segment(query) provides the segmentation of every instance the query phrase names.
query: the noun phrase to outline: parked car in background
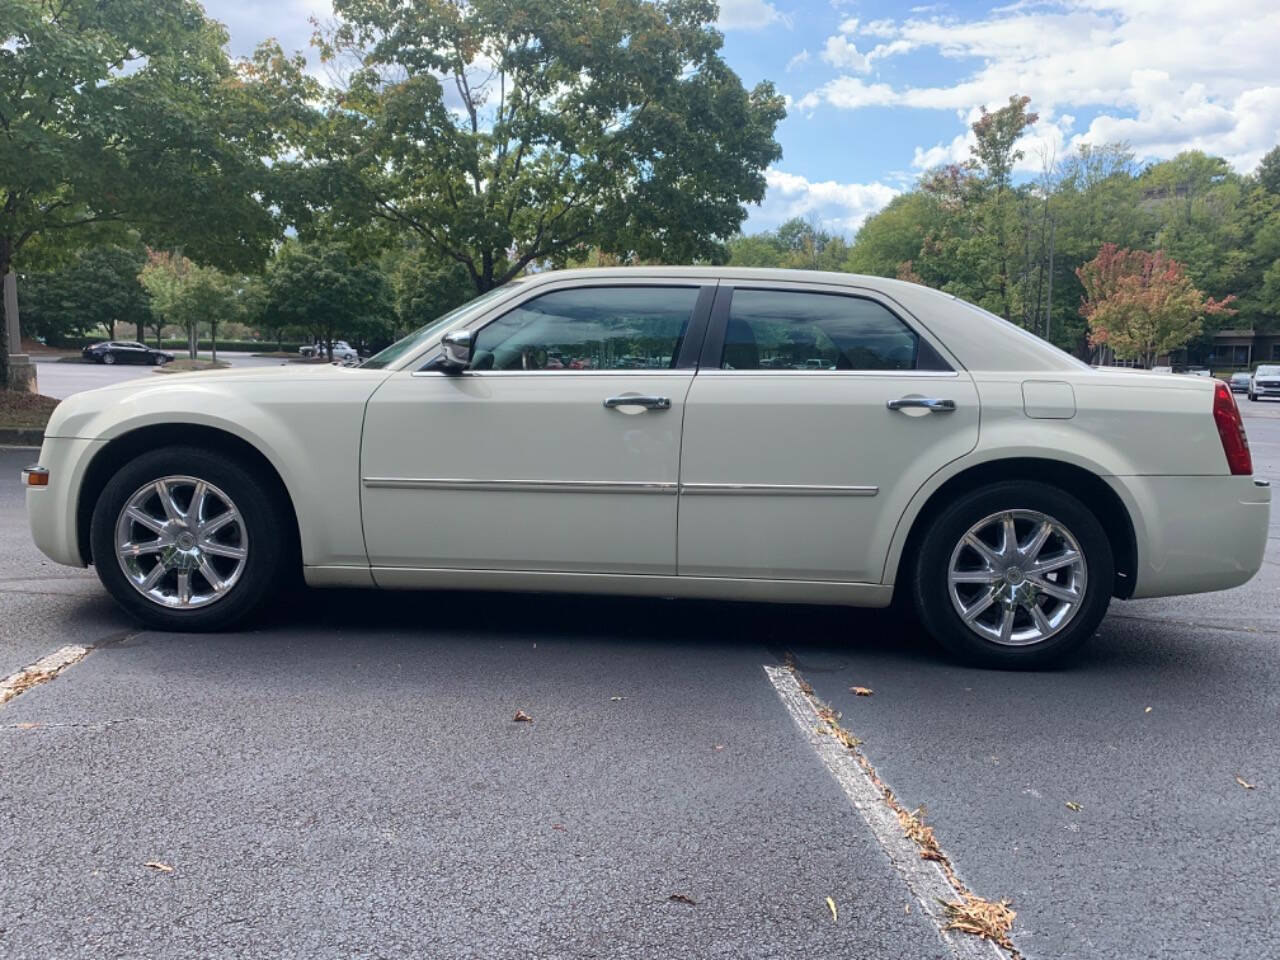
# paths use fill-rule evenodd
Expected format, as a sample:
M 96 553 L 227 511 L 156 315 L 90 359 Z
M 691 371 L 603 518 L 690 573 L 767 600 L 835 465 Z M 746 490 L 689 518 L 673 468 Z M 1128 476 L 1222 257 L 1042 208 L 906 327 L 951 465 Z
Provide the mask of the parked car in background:
M 359 352 L 343 340 L 334 340 L 333 345 L 333 360 L 346 363 L 353 361 L 359 362 Z M 299 353 L 305 358 L 322 357 L 328 353 L 325 343 L 317 343 L 310 345 L 304 345 L 299 348 Z
M 1261 398 L 1280 396 L 1280 365 L 1274 365 L 1263 364 L 1256 368 L 1251 379 L 1248 395 L 1249 401 L 1255 401 Z
M 81 352 L 85 360 L 110 365 L 118 363 L 132 363 L 156 365 L 162 365 L 174 360 L 174 355 L 136 341 L 106 341 L 87 346 Z
M 293 571 L 313 586 L 525 590 L 887 606 L 897 594 L 913 605 L 926 629 L 955 654 L 989 665 L 1031 668 L 1065 655 L 1093 636 L 1112 598 L 1146 598 L 1233 588 L 1260 569 L 1269 525 L 1271 486 L 1255 477 L 1240 412 L 1227 384 L 1210 379 L 1091 367 L 989 312 L 918 284 L 847 274 L 720 267 L 642 267 L 540 273 L 497 288 L 402 339 L 356 368 L 289 365 L 222 370 L 157 385 L 121 384 L 68 396 L 51 415 L 37 464 L 23 474 L 36 546 L 58 563 L 94 566 L 107 589 L 134 617 L 165 630 L 226 629 L 273 596 Z M 621 364 L 638 349 L 671 359 L 663 369 Z M 786 352 L 800 367 L 782 370 L 763 361 Z
M 1237 372 L 1232 374 L 1229 381 L 1229 385 L 1232 391 L 1238 393 L 1248 393 L 1250 388 L 1251 376 L 1248 372 Z

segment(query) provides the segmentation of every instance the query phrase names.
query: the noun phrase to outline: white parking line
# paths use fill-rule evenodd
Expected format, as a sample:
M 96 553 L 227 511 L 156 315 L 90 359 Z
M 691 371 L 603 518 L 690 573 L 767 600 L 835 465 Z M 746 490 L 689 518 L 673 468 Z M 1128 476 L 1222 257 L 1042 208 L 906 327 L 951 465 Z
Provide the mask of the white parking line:
M 923 860 L 918 846 L 905 835 L 896 817 L 867 773 L 844 746 L 825 731 L 825 723 L 788 668 L 766 665 L 764 669 L 784 705 L 817 754 L 835 778 L 914 897 L 921 912 L 929 919 L 944 945 L 957 960 L 989 960 L 1008 957 L 995 943 L 944 929 L 947 920 L 941 911 L 942 903 L 957 900 L 958 893 L 936 862 Z
M 69 667 L 85 657 L 91 648 L 81 645 L 71 644 L 63 647 L 28 666 L 0 680 L 0 706 L 34 686 L 52 679 Z

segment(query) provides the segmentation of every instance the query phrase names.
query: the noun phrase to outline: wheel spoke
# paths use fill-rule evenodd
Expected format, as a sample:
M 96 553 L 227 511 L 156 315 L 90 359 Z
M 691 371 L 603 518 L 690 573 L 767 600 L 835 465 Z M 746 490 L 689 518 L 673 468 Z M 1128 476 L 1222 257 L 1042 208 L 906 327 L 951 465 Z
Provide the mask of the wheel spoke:
M 145 527 L 155 533 L 159 534 L 164 531 L 164 522 L 150 516 L 136 506 L 129 506 L 126 511 L 126 516 L 131 520 Z
M 964 534 L 964 543 L 980 555 L 988 564 L 993 565 L 1001 560 L 1000 555 L 982 540 L 972 532 Z
M 191 588 L 191 575 L 189 570 L 180 570 L 177 576 L 177 597 L 179 604 L 184 606 L 190 604 L 192 595 Z
M 202 576 L 215 593 L 222 592 L 225 588 L 225 582 L 213 567 L 210 561 L 207 557 L 202 555 L 199 559 L 199 569 Z
M 201 480 L 196 483 L 186 515 L 188 521 L 198 524 L 202 521 L 203 513 L 208 487 L 205 481 Z
M 159 552 L 167 546 L 161 539 L 141 543 L 129 542 L 118 545 L 117 550 L 123 555 L 131 557 L 137 557 Z
M 228 524 L 238 520 L 239 516 L 238 512 L 231 507 L 228 510 L 207 521 L 201 523 L 198 529 L 201 537 L 206 537 L 210 536 Z
M 1000 627 L 999 640 L 1002 643 L 1008 643 L 1011 637 L 1015 618 L 1015 608 L 1011 606 L 1005 609 L 1003 615 Z
M 1068 549 L 1063 552 L 1045 560 L 1037 561 L 1031 569 L 1030 573 L 1038 575 L 1056 571 L 1074 564 L 1079 560 L 1079 554 L 1072 550 Z
M 182 519 L 182 513 L 173 497 L 171 487 L 165 479 L 155 481 L 154 488 L 169 521 L 178 521 Z
M 987 591 L 972 604 L 964 608 L 962 616 L 965 622 L 971 624 L 983 613 L 990 607 L 995 600 L 996 594 L 994 587 Z
M 139 585 L 144 592 L 153 589 L 163 577 L 166 571 L 166 568 L 163 563 L 157 562 L 142 581 Z
M 1051 633 L 1053 628 L 1038 604 L 1032 603 L 1029 608 L 1030 613 L 1037 629 L 1043 637 Z
M 989 584 L 994 583 L 1001 579 L 1001 575 L 994 570 L 986 569 L 985 570 L 955 571 L 950 576 L 951 582 L 959 584 Z
M 246 555 L 246 550 L 242 547 L 226 545 L 213 542 L 208 542 L 202 544 L 200 549 L 205 553 L 217 556 L 238 559 L 244 559 Z
M 1014 517 L 1011 513 L 1005 515 L 1002 519 L 1001 525 L 1002 529 L 1001 556 L 1007 558 L 1014 556 L 1018 550 L 1018 544 Z
M 1021 551 L 1027 559 L 1035 560 L 1054 529 L 1051 522 L 1046 520 L 1041 522 L 1026 545 Z
M 1051 582 L 1040 577 L 1028 578 L 1041 593 L 1062 601 L 1074 604 L 1080 601 L 1080 594 L 1075 591 Z

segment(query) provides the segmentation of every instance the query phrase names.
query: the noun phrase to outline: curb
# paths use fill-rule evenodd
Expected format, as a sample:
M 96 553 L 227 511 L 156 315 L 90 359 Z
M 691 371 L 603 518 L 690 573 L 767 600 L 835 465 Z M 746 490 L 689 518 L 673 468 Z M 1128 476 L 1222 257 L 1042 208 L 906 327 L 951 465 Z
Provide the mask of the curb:
M 42 445 L 43 437 L 43 428 L 0 428 L 0 446 L 31 446 L 38 447 Z

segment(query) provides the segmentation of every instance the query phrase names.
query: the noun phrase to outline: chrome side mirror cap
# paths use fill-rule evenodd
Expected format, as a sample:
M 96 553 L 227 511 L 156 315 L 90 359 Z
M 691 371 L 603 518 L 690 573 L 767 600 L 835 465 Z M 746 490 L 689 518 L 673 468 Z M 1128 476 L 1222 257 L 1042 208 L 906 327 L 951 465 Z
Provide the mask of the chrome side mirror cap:
M 447 372 L 461 372 L 470 366 L 473 337 L 471 332 L 467 330 L 458 330 L 445 334 L 441 341 L 443 353 L 440 363 L 440 368 Z

